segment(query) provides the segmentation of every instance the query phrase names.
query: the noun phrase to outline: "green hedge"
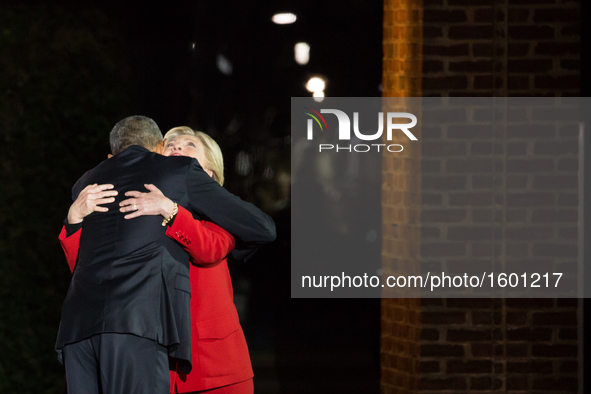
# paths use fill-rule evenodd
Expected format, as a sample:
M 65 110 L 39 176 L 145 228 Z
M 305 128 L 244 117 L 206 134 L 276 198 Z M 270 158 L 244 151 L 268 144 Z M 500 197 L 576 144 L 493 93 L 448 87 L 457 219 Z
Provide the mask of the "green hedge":
M 26 5 L 0 5 L 0 154 L 0 348 L 0 393 L 61 393 L 64 389 L 64 373 L 53 348 L 59 322 L 61 306 L 68 286 L 70 275 L 57 238 L 71 198 L 70 188 L 79 176 L 103 159 L 108 151 L 108 134 L 113 125 L 127 114 L 126 84 L 127 76 L 123 46 L 113 22 L 101 11 L 78 6 Z

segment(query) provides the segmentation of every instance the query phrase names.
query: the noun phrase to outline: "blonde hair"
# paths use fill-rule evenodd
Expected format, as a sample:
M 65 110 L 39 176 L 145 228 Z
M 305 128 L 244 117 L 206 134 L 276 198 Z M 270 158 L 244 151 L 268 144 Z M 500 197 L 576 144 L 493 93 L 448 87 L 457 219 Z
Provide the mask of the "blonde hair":
M 189 127 L 185 126 L 181 126 L 170 129 L 164 136 L 165 139 L 171 140 L 180 135 L 190 135 L 195 137 L 202 143 L 207 163 L 200 163 L 204 168 L 212 171 L 212 178 L 222 186 L 224 182 L 224 171 L 223 156 L 219 146 L 212 137 L 205 133 L 200 131 L 195 131 Z

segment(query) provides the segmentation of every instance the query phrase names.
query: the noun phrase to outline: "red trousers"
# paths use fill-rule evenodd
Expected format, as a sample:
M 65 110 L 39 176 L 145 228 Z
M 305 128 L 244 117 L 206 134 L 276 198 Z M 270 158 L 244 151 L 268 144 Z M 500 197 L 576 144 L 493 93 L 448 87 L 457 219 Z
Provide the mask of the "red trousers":
M 253 380 L 252 378 L 245 381 L 232 384 L 212 389 L 201 391 L 197 391 L 185 394 L 202 394 L 200 393 L 209 394 L 253 394 L 254 391 Z M 172 394 L 178 393 L 175 387 L 175 392 L 177 392 Z

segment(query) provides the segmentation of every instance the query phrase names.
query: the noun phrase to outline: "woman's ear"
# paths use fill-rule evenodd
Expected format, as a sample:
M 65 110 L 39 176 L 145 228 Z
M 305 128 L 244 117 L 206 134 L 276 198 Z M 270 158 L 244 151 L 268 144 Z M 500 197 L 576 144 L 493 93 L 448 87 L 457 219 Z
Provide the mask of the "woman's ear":
M 167 139 L 164 139 L 164 140 L 158 143 L 156 147 L 155 152 L 159 154 L 162 154 L 165 148 Z

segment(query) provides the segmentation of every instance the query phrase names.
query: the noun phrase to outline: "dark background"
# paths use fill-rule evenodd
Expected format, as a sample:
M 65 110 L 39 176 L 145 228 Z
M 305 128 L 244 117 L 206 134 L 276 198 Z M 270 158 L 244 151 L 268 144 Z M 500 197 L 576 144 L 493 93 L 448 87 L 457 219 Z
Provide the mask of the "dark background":
M 107 136 L 115 122 L 134 113 L 154 118 L 163 132 L 183 124 L 208 133 L 219 142 L 225 157 L 227 189 L 260 207 L 276 219 L 279 240 L 260 251 L 249 263 L 231 266 L 238 307 L 252 355 L 257 392 L 379 392 L 379 300 L 299 300 L 290 298 L 290 215 L 289 202 L 290 146 L 289 105 L 291 96 L 310 96 L 304 86 L 309 77 L 318 74 L 327 78 L 326 96 L 380 96 L 382 49 L 382 2 L 354 0 L 335 2 L 299 1 L 220 2 L 211 0 L 153 5 L 110 2 L 4 2 L 0 7 L 0 193 L 2 200 L 0 207 L 0 393 L 59 393 L 64 391 L 63 369 L 53 349 L 63 300 L 71 278 L 57 238 L 71 200 L 70 188 L 81 175 L 104 159 L 109 152 Z M 310 62 L 303 67 L 293 60 L 294 44 L 303 41 L 311 45 Z M 271 23 L 272 14 L 287 10 L 299 17 L 294 25 L 280 26 Z M 232 64 L 232 75 L 222 74 L 215 63 L 220 54 Z

